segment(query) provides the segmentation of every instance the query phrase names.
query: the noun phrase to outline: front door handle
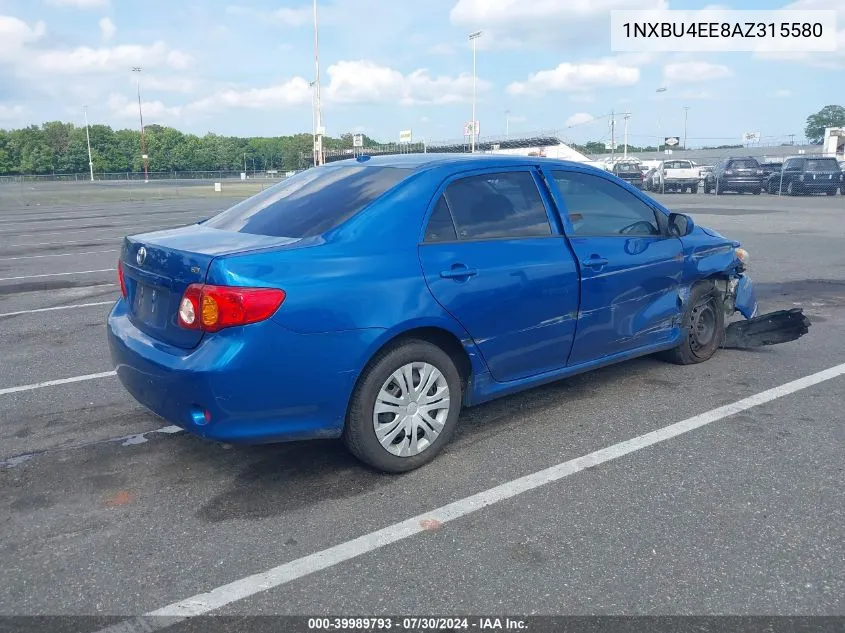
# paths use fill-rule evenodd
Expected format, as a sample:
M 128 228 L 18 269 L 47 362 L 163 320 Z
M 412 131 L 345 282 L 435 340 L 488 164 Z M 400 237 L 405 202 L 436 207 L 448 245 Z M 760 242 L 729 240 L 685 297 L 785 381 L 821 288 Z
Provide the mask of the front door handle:
M 588 267 L 597 268 L 605 266 L 609 263 L 607 259 L 598 257 L 591 257 L 593 258 L 582 260 L 582 266 Z
M 477 274 L 476 270 L 468 268 L 463 265 L 454 265 L 451 269 L 447 270 L 441 271 L 440 275 L 442 278 L 459 279 L 467 278 Z

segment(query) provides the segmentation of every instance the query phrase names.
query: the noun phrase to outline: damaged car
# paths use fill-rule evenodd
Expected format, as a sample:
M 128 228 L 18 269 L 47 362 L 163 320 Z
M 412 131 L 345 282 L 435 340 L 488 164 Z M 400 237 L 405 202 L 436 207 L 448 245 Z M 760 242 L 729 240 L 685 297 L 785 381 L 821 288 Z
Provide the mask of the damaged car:
M 341 437 L 353 454 L 378 470 L 401 473 L 424 465 L 441 451 L 455 431 L 461 409 L 580 373 L 648 354 L 658 354 L 678 365 L 706 362 L 722 347 L 752 347 L 793 341 L 808 332 L 809 322 L 800 309 L 760 315 L 748 271 L 748 256 L 739 243 L 672 211 L 608 172 L 577 163 L 542 158 L 493 155 L 403 155 L 347 159 L 301 172 L 205 221 L 189 226 L 125 237 L 118 264 L 121 296 L 108 316 L 107 337 L 118 378 L 133 397 L 162 418 L 200 436 L 227 443 L 258 443 Z

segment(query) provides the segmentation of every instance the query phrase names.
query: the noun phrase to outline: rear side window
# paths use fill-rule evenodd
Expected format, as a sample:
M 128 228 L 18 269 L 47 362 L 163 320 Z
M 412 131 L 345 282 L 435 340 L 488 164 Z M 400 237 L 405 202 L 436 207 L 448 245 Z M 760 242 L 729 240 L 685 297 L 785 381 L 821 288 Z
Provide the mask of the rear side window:
M 429 220 L 424 239 L 425 243 L 431 243 L 457 240 L 456 230 L 451 215 L 450 211 L 443 196 L 441 196 Z
M 344 166 L 312 168 L 293 176 L 211 218 L 203 226 L 229 231 L 280 237 L 302 238 L 322 234 L 356 214 L 410 174 L 408 169 L 388 167 Z
M 755 169 L 759 167 L 758 163 L 754 160 L 750 159 L 741 159 L 737 160 L 732 160 L 730 163 L 730 167 L 734 169 Z
M 838 162 L 833 158 L 823 158 L 819 159 L 808 159 L 806 167 L 807 171 L 838 171 L 839 169 Z
M 464 178 L 451 183 L 444 192 L 457 229 L 459 240 L 500 238 L 537 237 L 551 235 L 551 229 L 543 202 L 533 177 L 530 172 L 505 172 Z

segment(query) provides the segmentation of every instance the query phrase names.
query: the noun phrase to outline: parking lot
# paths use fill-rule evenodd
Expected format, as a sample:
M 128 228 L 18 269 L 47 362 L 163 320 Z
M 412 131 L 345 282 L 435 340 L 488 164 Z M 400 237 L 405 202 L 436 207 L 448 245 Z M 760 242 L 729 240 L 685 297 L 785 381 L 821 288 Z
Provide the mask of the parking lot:
M 707 363 L 679 368 L 648 357 L 576 377 L 464 412 L 455 439 L 431 465 L 402 476 L 371 473 L 334 441 L 255 447 L 229 447 L 188 436 L 146 412 L 128 396 L 112 373 L 105 337 L 105 317 L 119 293 L 115 268 L 122 235 L 193 222 L 227 206 L 236 196 L 225 192 L 154 199 L 59 203 L 57 196 L 34 204 L 6 197 L 0 217 L 0 614 L 95 614 L 129 616 L 173 605 L 204 604 L 220 614 L 746 614 L 833 615 L 845 613 L 845 408 L 845 197 L 781 197 L 765 195 L 661 195 L 661 200 L 744 244 L 763 312 L 802 305 L 813 323 L 810 333 L 796 342 L 750 351 L 723 350 Z M 519 479 L 584 456 L 590 458 L 536 479 Z M 663 430 L 694 418 L 687 431 Z M 741 401 L 738 414 L 719 408 Z M 805 382 L 794 382 L 832 368 L 836 370 Z M 635 446 L 621 443 L 655 432 Z

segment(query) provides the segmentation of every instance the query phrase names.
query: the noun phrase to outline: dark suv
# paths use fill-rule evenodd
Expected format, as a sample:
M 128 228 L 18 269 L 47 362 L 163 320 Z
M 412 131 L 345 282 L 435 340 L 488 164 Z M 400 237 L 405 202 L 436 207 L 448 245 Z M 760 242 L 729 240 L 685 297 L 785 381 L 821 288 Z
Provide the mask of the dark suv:
M 790 195 L 822 193 L 834 196 L 842 185 L 843 176 L 841 168 L 835 158 L 804 156 L 786 159 L 781 172 L 772 173 L 767 180 L 766 187 L 770 194 L 783 193 Z
M 614 164 L 611 170 L 613 174 L 638 188 L 643 188 L 643 173 L 639 163 L 630 161 L 621 161 Z
M 749 157 L 745 158 L 729 158 L 721 160 L 714 166 L 712 171 L 706 175 L 704 182 L 704 193 L 709 193 L 714 190 L 719 194 L 728 191 L 733 191 L 739 193 L 749 191 L 755 194 L 760 194 L 763 186 L 763 171 L 756 159 Z

